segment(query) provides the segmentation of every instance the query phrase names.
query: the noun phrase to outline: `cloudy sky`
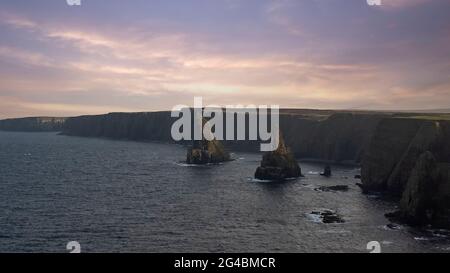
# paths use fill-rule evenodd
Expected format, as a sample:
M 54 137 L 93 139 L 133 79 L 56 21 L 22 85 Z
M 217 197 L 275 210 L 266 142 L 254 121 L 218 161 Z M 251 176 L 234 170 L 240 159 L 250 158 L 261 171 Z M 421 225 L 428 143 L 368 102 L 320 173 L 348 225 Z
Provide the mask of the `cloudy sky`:
M 123 111 L 146 111 L 171 109 L 176 104 L 192 105 L 194 96 L 202 96 L 207 104 L 278 104 L 282 107 L 342 109 L 432 109 L 450 107 L 450 0 L 383 0 L 380 7 L 369 6 L 365 0 L 83 0 L 80 7 L 68 6 L 65 0 L 15 1 L 0 0 L 0 118 L 44 115 L 65 116 Z

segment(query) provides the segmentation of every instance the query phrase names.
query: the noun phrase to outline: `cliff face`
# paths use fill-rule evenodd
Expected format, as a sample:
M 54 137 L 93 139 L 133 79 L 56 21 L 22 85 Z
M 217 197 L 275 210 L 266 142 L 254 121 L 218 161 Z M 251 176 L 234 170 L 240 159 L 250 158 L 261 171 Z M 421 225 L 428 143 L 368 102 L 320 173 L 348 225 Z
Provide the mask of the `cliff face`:
M 411 172 L 421 154 L 429 150 L 438 155 L 445 163 L 446 159 L 442 151 L 448 145 L 443 128 L 448 126 L 448 121 L 436 121 L 415 119 L 399 118 L 386 118 L 379 123 L 362 161 L 362 179 L 365 190 L 381 191 L 386 190 L 395 195 L 401 195 Z
M 433 216 L 428 212 L 433 206 L 433 194 L 438 192 L 436 192 L 438 185 L 439 176 L 437 168 L 437 163 L 435 158 L 431 152 L 427 151 L 420 156 L 415 166 L 412 170 L 410 175 L 400 202 L 400 207 L 403 218 L 410 219 L 417 221 L 419 223 L 423 220 L 431 221 Z
M 143 141 L 171 141 L 171 125 L 176 120 L 170 117 L 170 112 L 153 112 L 151 113 L 112 113 L 104 115 L 75 117 L 67 119 L 63 127 L 62 134 L 73 136 L 96 137 L 102 137 L 116 139 Z
M 371 113 L 365 114 L 340 113 L 317 111 L 312 112 L 291 110 L 282 110 L 280 116 L 280 126 L 284 134 L 286 143 L 296 157 L 346 163 L 359 163 L 379 120 L 385 115 Z M 70 118 L 66 121 L 62 133 L 66 135 L 94 137 L 104 137 L 116 139 L 122 139 L 146 141 L 160 141 L 173 142 L 170 133 L 172 124 L 176 119 L 170 117 L 170 112 L 156 112 L 152 113 L 117 113 L 95 116 L 85 116 Z M 224 146 L 231 150 L 255 152 L 259 151 L 259 141 L 223 141 Z
M 297 157 L 304 158 L 327 160 L 331 162 L 348 163 L 357 163 L 361 162 L 362 157 L 373 134 L 378 123 L 385 115 L 375 114 L 336 113 L 322 120 L 300 118 L 293 115 L 289 116 L 285 115 L 280 117 L 280 125 L 285 137 L 286 143 Z
M 393 171 L 404 155 L 423 122 L 412 119 L 405 119 L 389 118 L 381 121 L 378 125 L 362 161 L 362 179 L 365 190 L 385 190 L 387 187 L 387 183 Z
M 418 224 L 430 223 L 441 226 L 450 226 L 449 215 L 450 217 L 450 182 L 449 177 L 450 167 L 450 122 L 443 120 L 409 119 L 400 118 L 388 118 L 380 122 L 364 157 L 362 164 L 362 174 L 363 190 L 368 191 L 383 191 L 400 198 L 400 206 L 399 217 L 408 222 Z
M 11 131 L 34 132 L 42 132 L 61 131 L 66 118 L 41 117 L 33 117 L 29 118 L 9 119 L 4 120 L 0 120 L 0 130 L 7 131 Z

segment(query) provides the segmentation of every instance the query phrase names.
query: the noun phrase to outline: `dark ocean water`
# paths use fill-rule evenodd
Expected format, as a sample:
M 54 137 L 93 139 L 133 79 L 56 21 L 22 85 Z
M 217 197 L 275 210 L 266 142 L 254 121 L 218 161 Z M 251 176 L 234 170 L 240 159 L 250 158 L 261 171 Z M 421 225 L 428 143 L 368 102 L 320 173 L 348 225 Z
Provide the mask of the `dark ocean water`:
M 261 183 L 251 179 L 262 155 L 257 154 L 235 153 L 235 161 L 219 165 L 198 167 L 188 166 L 178 163 L 185 158 L 185 147 L 175 145 L 131 142 L 61 136 L 54 133 L 12 133 L 0 132 L 0 252 L 67 252 L 66 245 L 68 241 L 79 241 L 83 252 L 368 252 L 365 247 L 369 241 L 379 241 L 384 252 L 427 252 L 450 251 L 450 244 L 445 231 L 428 230 L 420 231 L 404 226 L 388 227 L 389 221 L 384 217 L 384 213 L 394 210 L 394 205 L 375 196 L 362 195 L 355 183 L 359 181 L 353 178 L 358 171 L 354 168 L 333 166 L 334 176 L 328 179 L 318 175 L 323 165 L 301 163 L 305 178 L 284 183 Z M 317 221 L 310 212 L 329 208 L 345 219 L 344 223 L 325 224 Z M 316 191 L 317 186 L 348 185 L 348 192 L 328 192 Z

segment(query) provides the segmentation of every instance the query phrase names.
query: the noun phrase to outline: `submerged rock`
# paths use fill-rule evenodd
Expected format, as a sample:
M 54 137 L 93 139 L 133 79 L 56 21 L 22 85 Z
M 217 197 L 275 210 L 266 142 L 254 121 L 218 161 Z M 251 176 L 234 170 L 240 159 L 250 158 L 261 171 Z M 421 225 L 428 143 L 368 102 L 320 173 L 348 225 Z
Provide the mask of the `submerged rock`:
M 335 223 L 342 223 L 346 222 L 341 218 L 343 217 L 340 216 L 334 211 L 326 209 L 323 210 L 310 212 L 309 216 L 311 217 L 317 222 L 321 222 L 326 224 Z
M 215 164 L 231 160 L 228 152 L 224 148 L 222 144 L 217 140 L 208 141 L 206 140 L 201 141 L 194 141 L 193 147 L 188 150 L 187 154 L 187 158 L 186 160 L 187 164 L 195 164 L 199 165 L 206 164 Z
M 291 152 L 286 146 L 284 142 L 283 138 L 280 133 L 280 139 L 278 148 L 274 151 L 270 152 L 264 154 L 260 167 L 258 167 L 255 173 L 255 178 L 262 180 L 271 180 L 280 181 L 291 178 L 296 178 L 302 176 L 301 169 L 296 160 L 294 156 Z
M 346 185 L 338 185 L 334 186 L 322 186 L 316 189 L 318 191 L 328 192 L 331 191 L 348 191 L 349 189 L 350 188 Z

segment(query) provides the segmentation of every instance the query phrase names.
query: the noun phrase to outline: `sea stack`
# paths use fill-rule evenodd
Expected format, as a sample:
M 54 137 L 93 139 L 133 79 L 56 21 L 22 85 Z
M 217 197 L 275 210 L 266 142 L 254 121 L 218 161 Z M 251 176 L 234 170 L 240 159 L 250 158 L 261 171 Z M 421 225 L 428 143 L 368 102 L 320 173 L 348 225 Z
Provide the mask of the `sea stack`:
M 298 164 L 294 156 L 289 149 L 285 144 L 284 139 L 280 133 L 279 147 L 275 151 L 264 153 L 260 168 L 259 166 L 255 173 L 255 178 L 258 179 L 263 180 L 282 181 L 291 178 L 296 178 L 301 176 L 301 169 Z
M 228 152 L 224 148 L 222 144 L 217 140 L 207 141 L 209 140 L 201 140 L 199 141 L 193 141 L 193 146 L 188 150 L 187 155 L 187 161 L 186 159 L 187 164 L 195 164 L 199 165 L 208 164 L 215 164 L 231 160 Z
M 331 168 L 329 165 L 326 165 L 324 169 L 324 172 L 319 175 L 321 175 L 326 177 L 330 177 L 332 175 Z

